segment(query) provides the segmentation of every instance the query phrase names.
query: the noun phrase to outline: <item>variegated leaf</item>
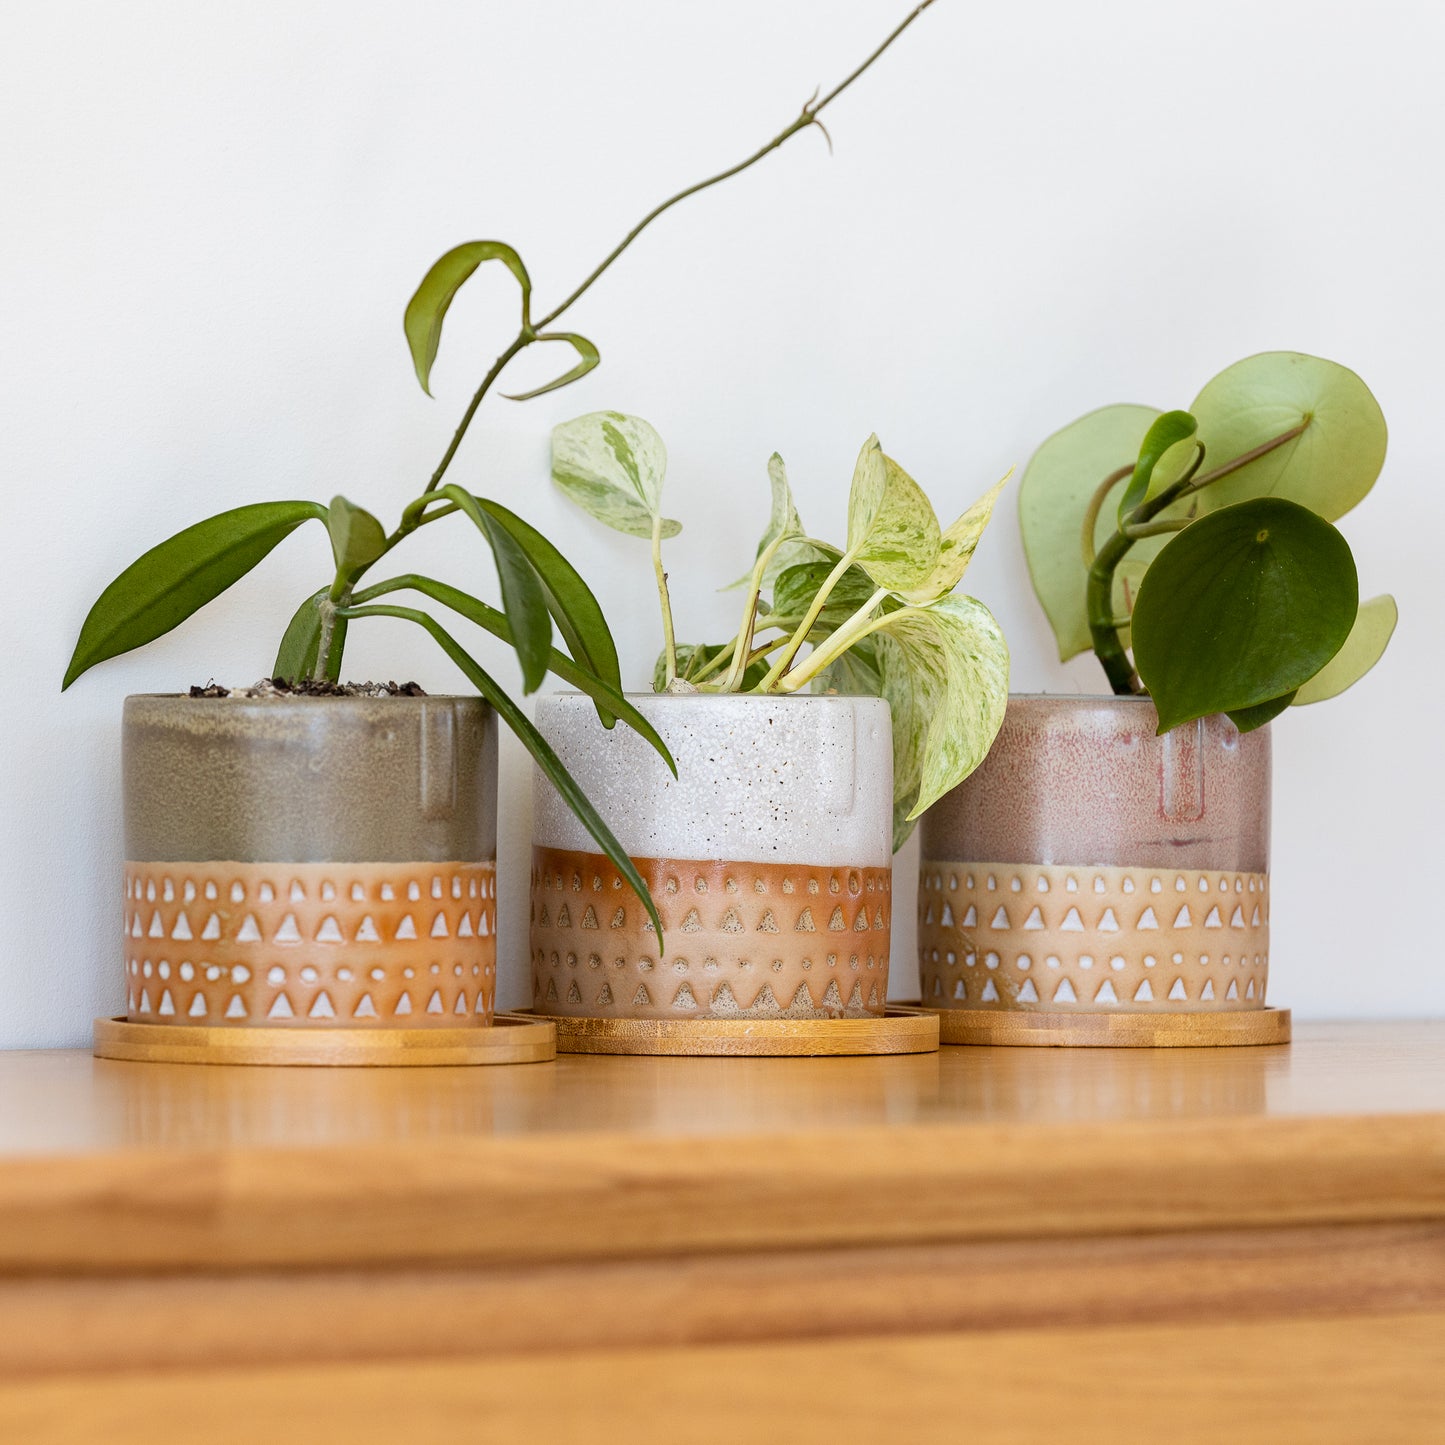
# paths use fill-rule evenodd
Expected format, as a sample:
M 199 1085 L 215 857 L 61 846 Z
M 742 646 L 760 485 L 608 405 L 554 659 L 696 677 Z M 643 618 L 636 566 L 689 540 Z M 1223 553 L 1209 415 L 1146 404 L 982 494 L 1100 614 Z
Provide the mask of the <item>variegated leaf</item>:
M 660 436 L 645 420 L 612 411 L 590 413 L 555 427 L 552 436 L 552 478 L 577 505 L 604 524 L 626 534 L 650 538 L 659 512 L 667 462 L 666 449 Z M 672 537 L 681 531 L 681 523 L 662 518 L 661 536 Z
M 855 467 L 848 506 L 848 551 L 880 587 L 900 592 L 920 585 L 938 565 L 941 543 L 940 529 L 935 513 L 922 489 L 894 460 L 883 453 L 876 434 L 864 444 Z
M 942 533 L 939 558 L 932 572 L 921 584 L 900 594 L 909 604 L 924 605 L 953 591 L 961 581 L 990 519 L 1000 492 L 1013 474 L 1011 470 Z

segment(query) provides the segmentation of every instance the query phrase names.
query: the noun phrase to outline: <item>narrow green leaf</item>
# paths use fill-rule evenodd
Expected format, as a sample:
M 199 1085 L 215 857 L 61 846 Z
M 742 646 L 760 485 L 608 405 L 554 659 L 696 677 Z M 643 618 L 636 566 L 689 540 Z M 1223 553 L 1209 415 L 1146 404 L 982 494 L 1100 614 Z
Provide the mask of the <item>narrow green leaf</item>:
M 523 325 L 528 325 L 531 285 L 527 271 L 516 251 L 504 243 L 496 241 L 475 241 L 452 248 L 434 263 L 408 304 L 404 319 L 404 328 L 417 376 L 423 390 L 430 396 L 429 375 L 437 353 L 445 316 L 458 290 L 485 261 L 499 260 L 513 273 L 521 288 L 521 309 Z
M 543 585 L 526 552 L 509 530 L 485 511 L 477 498 L 458 485 L 448 484 L 440 488 L 440 494 L 456 504 L 484 535 L 492 548 L 500 585 L 504 611 L 512 628 L 514 645 L 521 665 L 524 694 L 534 692 L 545 677 L 551 648 L 552 624 Z
M 348 609 L 351 618 L 382 615 L 410 620 L 426 630 L 524 745 L 577 818 L 630 885 L 646 909 L 657 933 L 660 958 L 664 947 L 663 928 L 650 892 L 627 853 L 540 733 L 512 699 L 431 616 L 418 610 L 388 605 L 370 605 Z
M 327 597 L 329 589 L 323 588 L 302 602 L 284 632 L 273 667 L 272 675 L 294 682 L 310 676 L 316 667 L 320 641 L 321 623 L 319 604 Z
M 1393 596 L 1383 595 L 1362 603 L 1348 638 L 1337 654 L 1317 673 L 1298 690 L 1293 699 L 1294 705 L 1308 705 L 1339 695 L 1365 675 L 1381 658 L 1392 636 L 1398 620 L 1398 610 Z
M 1304 506 L 1277 498 L 1260 498 L 1208 514 L 1175 535 L 1155 559 L 1143 581 L 1133 619 L 1134 662 L 1160 713 L 1160 733 L 1201 716 L 1254 708 L 1294 691 L 1320 671 L 1346 640 L 1358 611 L 1357 572 L 1347 543 L 1335 528 Z
M 655 519 L 660 516 L 662 489 L 667 467 L 667 452 L 659 434 L 643 419 L 616 412 L 592 412 L 556 426 L 552 434 L 552 475 L 555 482 L 574 503 L 604 524 L 626 534 L 651 539 Z M 678 522 L 663 518 L 660 534 L 666 539 L 682 531 Z
M 1288 708 L 1296 696 L 1296 692 L 1288 692 L 1278 698 L 1261 703 L 1253 707 L 1232 710 L 1227 714 L 1241 734 L 1253 731 L 1269 722 Z
M 1191 406 L 1207 456 L 1206 470 L 1212 470 L 1305 422 L 1303 434 L 1200 491 L 1193 499 L 1201 511 L 1216 510 L 1252 497 L 1273 496 L 1298 502 L 1332 522 L 1345 514 L 1370 491 L 1383 465 L 1388 437 L 1383 413 L 1365 383 L 1352 370 L 1322 358 L 1291 352 L 1267 352 L 1236 362 L 1205 385 Z
M 325 521 L 328 509 L 315 502 L 289 501 L 248 505 L 214 516 L 181 531 L 144 554 L 121 573 L 103 592 L 87 615 L 63 681 L 63 690 L 95 664 L 142 646 L 167 633 L 248 573 L 302 522 L 314 518 Z
M 572 346 L 581 359 L 575 366 L 547 384 L 519 394 L 501 394 L 507 399 L 519 402 L 534 398 L 569 385 L 585 376 L 600 363 L 600 353 L 593 343 L 578 333 L 539 333 L 535 339 L 538 342 L 565 342 Z
M 1156 418 L 1145 435 L 1133 471 L 1118 505 L 1117 518 L 1120 528 L 1124 525 L 1129 515 L 1152 495 L 1157 495 L 1162 488 L 1153 484 L 1155 470 L 1166 453 L 1193 438 L 1198 429 L 1197 421 L 1187 411 L 1169 411 Z
M 855 467 L 848 505 L 848 550 L 879 586 L 901 592 L 920 585 L 938 566 L 941 548 L 941 533 L 935 513 L 922 489 L 894 460 L 883 453 L 876 434 L 865 442 Z
M 938 560 L 933 570 L 919 585 L 900 594 L 906 602 L 915 605 L 925 605 L 953 591 L 960 583 L 989 522 L 999 494 L 1012 475 L 1011 470 L 942 533 Z
M 549 610 L 574 659 L 612 687 L 621 688 L 621 676 L 616 646 L 600 604 L 582 576 L 547 538 L 516 514 L 493 500 L 477 497 L 480 508 L 507 531 L 527 556 L 541 583 Z
M 338 573 L 352 575 L 364 568 L 381 556 L 385 549 L 386 534 L 382 525 L 374 515 L 338 495 L 332 499 L 327 518 L 328 529 Z
M 611 716 L 624 722 L 647 741 L 658 753 L 676 778 L 676 763 L 659 734 L 645 716 L 628 701 L 619 689 L 604 681 L 554 647 L 549 653 L 549 670 L 591 698 L 597 704 L 599 715 Z M 384 595 L 401 590 L 415 590 L 443 604 L 509 645 L 514 645 L 513 631 L 504 613 L 480 600 L 449 585 L 418 574 L 405 574 L 357 593 L 353 600 L 358 605 L 365 605 Z M 338 629 L 347 621 L 342 616 L 338 621 Z

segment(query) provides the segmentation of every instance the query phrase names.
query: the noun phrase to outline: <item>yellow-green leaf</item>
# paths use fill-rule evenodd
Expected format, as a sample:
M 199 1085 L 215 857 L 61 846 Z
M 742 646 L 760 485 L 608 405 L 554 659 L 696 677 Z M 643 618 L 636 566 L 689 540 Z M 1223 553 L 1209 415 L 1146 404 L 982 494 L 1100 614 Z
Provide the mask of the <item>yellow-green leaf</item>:
M 1342 693 L 1372 669 L 1384 653 L 1398 621 L 1398 609 L 1393 597 L 1386 594 L 1361 603 L 1353 626 L 1343 646 L 1323 668 L 1299 688 L 1293 699 L 1294 705 L 1306 705 L 1329 699 Z
M 999 494 L 1013 474 L 1011 470 L 941 534 L 939 558 L 932 572 L 916 587 L 900 593 L 906 602 L 922 605 L 952 592 L 961 581 L 990 519 Z
M 942 535 L 934 510 L 920 487 L 893 459 L 884 454 L 875 434 L 864 444 L 855 467 L 848 507 L 848 551 L 880 587 L 901 592 L 921 584 L 938 565 Z

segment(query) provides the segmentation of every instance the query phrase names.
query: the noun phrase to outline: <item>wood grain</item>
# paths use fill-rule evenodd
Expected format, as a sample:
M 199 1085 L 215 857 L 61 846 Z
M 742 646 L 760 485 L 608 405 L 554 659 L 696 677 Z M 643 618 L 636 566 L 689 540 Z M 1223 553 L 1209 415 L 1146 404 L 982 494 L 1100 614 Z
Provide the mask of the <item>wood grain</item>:
M 1289 1009 L 1266 1008 L 1223 1012 L 1123 1012 L 1097 1013 L 945 1008 L 934 1010 L 940 1019 L 940 1043 L 952 1045 L 1031 1047 L 1170 1048 L 1282 1045 L 1291 1042 L 1291 1017 Z
M 495 1354 L 690 1345 L 947 1331 L 963 1334 L 1011 1328 L 1351 1316 L 1445 1310 L 1445 1225 L 1436 1223 L 935 1245 L 545 1264 L 529 1266 L 276 1271 L 0 1280 L 0 1381 L 125 1369 L 160 1370 L 330 1361 L 440 1358 Z
M 523 1016 L 545 1018 L 557 1026 L 557 1052 L 614 1055 L 814 1057 L 934 1053 L 939 1047 L 939 1025 L 936 1016 L 917 1010 L 890 1009 L 880 1018 L 734 1019 L 653 1019 L 581 1017 L 528 1013 Z
M 449 1067 L 550 1062 L 556 1055 L 556 1031 L 546 1020 L 499 1014 L 491 1026 L 404 1028 L 321 1028 L 213 1027 L 133 1022 L 120 1017 L 95 1019 L 93 1053 L 99 1058 L 141 1063 L 224 1065 L 366 1067 Z
M 428 1261 L 514 1262 L 695 1252 L 815 1247 L 1445 1218 L 1445 1114 L 1354 1119 L 1272 1120 L 1017 1128 L 978 1126 L 820 1131 L 788 1136 L 671 1137 L 589 1134 L 311 1149 L 157 1151 L 12 1161 L 0 1173 L 0 1271 L 78 1272 Z
M 1004 1331 L 966 1338 L 945 1333 L 637 1350 L 596 1350 L 489 1359 L 248 1368 L 92 1376 L 80 1390 L 70 1378 L 0 1386 L 0 1438 L 36 1445 L 152 1445 L 159 1437 L 235 1445 L 267 1439 L 355 1445 L 540 1440 L 552 1445 L 736 1445 L 740 1441 L 835 1445 L 838 1441 L 920 1445 L 1034 1445 L 1049 1438 L 1112 1445 L 1219 1445 L 1344 1445 L 1438 1441 L 1445 1412 L 1445 1314 L 1386 1316 L 1370 1322 L 1380 1346 L 1364 1346 L 1359 1321 L 1333 1319 Z

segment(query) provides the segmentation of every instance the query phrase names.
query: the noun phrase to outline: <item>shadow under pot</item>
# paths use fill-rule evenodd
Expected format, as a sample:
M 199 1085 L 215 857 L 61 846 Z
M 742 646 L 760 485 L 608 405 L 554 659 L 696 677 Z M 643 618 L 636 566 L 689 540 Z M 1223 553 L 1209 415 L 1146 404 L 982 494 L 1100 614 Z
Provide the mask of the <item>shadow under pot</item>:
M 920 975 L 924 1005 L 947 1009 L 1092 1013 L 1233 1011 L 1264 1008 L 1269 956 L 1270 735 L 1267 727 L 1243 735 L 1221 714 L 1156 735 L 1157 713 L 1148 698 L 1012 696 L 998 737 L 983 766 L 924 815 L 919 910 Z
M 123 736 L 125 824 L 125 972 L 127 1017 L 131 1022 L 246 1028 L 409 1028 L 491 1024 L 495 991 L 496 721 L 481 699 L 445 697 L 203 698 L 151 695 L 126 699 Z
M 649 886 L 664 927 L 663 949 L 641 902 L 542 775 L 536 773 L 530 935 L 534 1007 L 541 1013 L 577 1017 L 652 1019 L 832 1018 L 882 1016 L 886 1004 L 891 914 L 892 733 L 887 703 L 873 698 L 633 694 L 630 698 L 665 740 L 679 768 L 675 780 L 656 751 L 624 724 L 604 730 L 589 699 L 565 693 L 538 701 L 537 725 L 614 833 Z

